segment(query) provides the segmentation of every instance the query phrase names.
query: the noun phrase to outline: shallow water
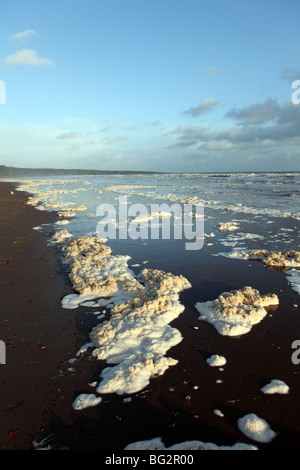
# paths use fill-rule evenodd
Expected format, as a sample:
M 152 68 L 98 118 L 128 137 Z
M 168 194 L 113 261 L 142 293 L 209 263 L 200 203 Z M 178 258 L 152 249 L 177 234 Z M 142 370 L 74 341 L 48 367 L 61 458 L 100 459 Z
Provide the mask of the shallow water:
M 174 203 L 183 205 L 189 203 L 194 208 L 202 203 L 204 212 L 204 246 L 200 249 L 187 250 L 185 232 L 179 240 L 174 240 L 174 232 L 170 232 L 170 239 L 153 240 L 149 227 L 148 238 L 133 240 L 129 231 L 126 239 L 120 239 L 118 229 L 115 237 L 108 240 L 109 245 L 125 254 L 126 248 L 130 256 L 140 255 L 139 262 L 143 261 L 143 254 L 151 247 L 151 252 L 158 253 L 161 270 L 170 262 L 180 264 L 192 263 L 195 268 L 208 256 L 214 261 L 211 255 L 228 254 L 235 250 L 263 249 L 285 251 L 299 248 L 300 222 L 300 173 L 229 173 L 227 174 L 181 174 L 86 176 L 72 176 L 68 179 L 54 178 L 35 178 L 23 181 L 22 187 L 36 193 L 40 208 L 48 210 L 70 209 L 83 206 L 87 210 L 74 212 L 74 217 L 61 217 L 61 225 L 54 226 L 55 230 L 67 230 L 75 237 L 96 233 L 98 222 L 102 219 L 96 215 L 98 206 L 109 204 L 115 206 L 117 223 L 120 197 L 126 197 L 129 209 L 135 203 L 143 204 L 150 212 L 152 203 L 167 204 L 169 208 Z M 233 231 L 220 231 L 216 225 L 226 222 L 233 223 L 238 227 Z M 176 250 L 176 258 L 172 255 Z

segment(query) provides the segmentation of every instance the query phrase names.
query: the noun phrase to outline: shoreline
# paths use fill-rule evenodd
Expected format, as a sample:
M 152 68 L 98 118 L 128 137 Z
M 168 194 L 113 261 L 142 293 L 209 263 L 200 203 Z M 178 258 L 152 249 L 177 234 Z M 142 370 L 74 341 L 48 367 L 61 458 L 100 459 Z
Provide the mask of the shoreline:
M 31 228 L 42 223 L 51 223 L 57 216 L 53 213 L 42 213 L 25 204 L 28 196 L 25 192 L 14 191 L 16 184 L 1 182 L 0 187 L 1 212 L 0 221 L 0 242 L 1 278 L 0 286 L 1 304 L 1 323 L 0 336 L 6 345 L 6 364 L 1 365 L 1 410 L 0 449 L 29 449 L 41 430 L 47 425 L 51 408 L 49 404 L 55 392 L 55 379 L 61 362 L 75 346 L 77 334 L 75 320 L 71 315 L 67 316 L 60 306 L 60 296 L 67 292 L 68 288 L 61 273 L 56 254 L 53 248 L 47 244 L 45 236 Z
M 98 407 L 88 408 L 79 412 L 72 410 L 73 398 L 80 392 L 93 393 L 88 383 L 97 379 L 105 361 L 98 361 L 87 353 L 74 365 L 74 373 L 67 362 L 87 339 L 95 319 L 88 314 L 87 308 L 80 307 L 74 311 L 61 309 L 60 300 L 68 289 L 66 276 L 62 274 L 56 249 L 46 244 L 46 236 L 33 230 L 33 226 L 55 221 L 56 213 L 40 211 L 25 205 L 26 193 L 18 192 L 9 197 L 11 183 L 0 183 L 1 199 L 6 211 L 2 216 L 2 227 L 10 220 L 13 231 L 0 234 L 3 240 L 1 287 L 7 313 L 14 297 L 14 338 L 23 338 L 18 346 L 7 344 L 7 364 L 2 366 L 8 375 L 5 384 L 9 401 L 1 403 L 5 422 L 1 427 L 1 445 L 14 449 L 30 448 L 29 439 L 46 438 L 53 434 L 50 444 L 56 448 L 113 450 L 120 451 L 129 443 L 161 436 L 166 446 L 188 440 L 200 440 L 221 445 L 234 445 L 237 441 L 252 444 L 236 427 L 237 418 L 251 411 L 263 416 L 280 434 L 272 443 L 258 445 L 261 450 L 294 449 L 300 443 L 298 419 L 299 413 L 297 375 L 300 371 L 290 360 L 292 340 L 296 339 L 295 326 L 300 326 L 292 307 L 290 290 L 283 279 L 270 271 L 266 277 L 265 268 L 260 264 L 227 259 L 215 259 L 215 266 L 207 263 L 204 279 L 197 280 L 213 297 L 219 285 L 241 287 L 253 278 L 265 289 L 274 291 L 281 290 L 281 302 L 275 311 L 270 310 L 266 319 L 242 339 L 221 337 L 209 324 L 199 321 L 193 305 L 200 300 L 193 288 L 182 293 L 180 297 L 186 309 L 172 324 L 182 332 L 183 341 L 168 352 L 169 356 L 180 359 L 178 365 L 169 369 L 161 376 L 153 379 L 145 391 L 133 394 L 131 403 L 125 403 L 122 397 L 108 395 Z M 284 378 L 292 389 L 288 396 L 264 396 L 260 390 L 261 381 L 271 378 Z M 20 366 L 20 354 L 25 360 L 24 349 L 28 355 L 31 350 L 30 362 L 35 362 L 36 368 L 26 372 L 26 383 L 16 366 L 12 369 L 9 362 L 13 351 L 15 363 Z M 223 353 L 229 362 L 222 372 L 204 364 L 207 356 L 214 353 Z M 0 339 L 10 342 L 11 323 L 2 326 Z M 29 334 L 19 322 L 20 312 L 23 317 L 31 315 Z M 221 406 L 226 418 L 221 418 L 212 412 Z M 35 327 L 40 334 L 41 309 L 43 310 L 43 335 L 37 335 Z M 29 287 L 35 290 L 31 294 L 24 286 L 24 272 Z M 29 431 L 28 424 L 35 416 L 34 430 Z M 150 267 L 155 260 L 151 259 L 151 247 L 147 247 Z M 27 297 L 27 303 L 17 298 L 17 293 Z M 198 274 L 194 271 L 191 275 L 193 284 Z M 48 316 L 55 313 L 56 325 Z M 160 266 L 163 270 L 175 272 L 167 266 Z M 286 330 L 286 316 L 292 322 Z M 43 296 L 37 296 L 43 283 Z M 14 267 L 10 271 L 11 278 L 7 277 L 7 269 Z M 14 287 L 7 288 L 10 281 L 15 283 Z M 17 256 L 9 261 L 10 253 Z M 219 377 L 224 382 L 215 384 Z M 37 349 L 35 341 L 42 345 Z M 28 219 L 21 216 L 28 213 Z M 12 245 L 21 235 L 18 243 Z M 29 440 L 26 444 L 25 432 Z M 48 276 L 44 282 L 42 276 Z M 4 330 L 8 336 L 4 339 Z M 183 275 L 188 277 L 188 270 Z M 37 276 L 35 270 L 42 274 Z M 58 329 L 61 342 L 57 336 Z

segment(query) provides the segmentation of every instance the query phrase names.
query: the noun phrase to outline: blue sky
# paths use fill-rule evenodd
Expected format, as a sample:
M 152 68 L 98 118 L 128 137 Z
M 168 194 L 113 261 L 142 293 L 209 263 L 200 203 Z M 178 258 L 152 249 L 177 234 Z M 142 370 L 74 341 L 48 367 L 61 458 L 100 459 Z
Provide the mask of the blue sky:
M 66 1 L 12 0 L 1 6 L 0 84 L 5 84 L 5 103 L 0 103 L 0 164 L 24 167 L 80 168 L 116 170 L 189 171 L 241 171 L 300 170 L 300 105 L 292 103 L 292 82 L 300 79 L 299 0 L 270 1 L 204 0 L 106 0 Z

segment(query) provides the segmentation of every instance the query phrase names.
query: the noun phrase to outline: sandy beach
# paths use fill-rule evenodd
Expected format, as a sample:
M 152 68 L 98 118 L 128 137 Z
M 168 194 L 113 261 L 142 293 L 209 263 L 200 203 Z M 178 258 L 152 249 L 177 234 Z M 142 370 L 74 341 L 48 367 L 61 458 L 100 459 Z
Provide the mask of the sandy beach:
M 81 393 L 94 393 L 91 384 L 97 380 L 106 363 L 93 357 L 88 350 L 76 357 L 77 350 L 89 340 L 89 334 L 98 321 L 86 307 L 68 310 L 62 308 L 61 299 L 73 291 L 67 273 L 62 266 L 58 247 L 49 244 L 47 229 L 37 232 L 33 227 L 55 221 L 58 215 L 53 211 L 39 211 L 27 205 L 28 193 L 16 191 L 13 183 L 1 182 L 0 187 L 1 211 L 0 249 L 1 273 L 1 339 L 6 345 L 6 364 L 1 364 L 1 411 L 0 444 L 2 450 L 23 450 L 48 447 L 52 449 L 120 451 L 132 443 L 160 437 L 166 447 L 186 441 L 200 441 L 221 446 L 233 446 L 238 442 L 255 446 L 260 450 L 296 450 L 300 442 L 299 365 L 292 363 L 292 341 L 299 339 L 299 296 L 291 290 L 283 276 L 278 276 L 278 270 L 267 270 L 261 262 L 236 260 L 203 255 L 201 269 L 195 270 L 189 262 L 190 253 L 183 254 L 184 260 L 167 252 L 165 243 L 151 243 L 146 246 L 132 240 L 117 246 L 118 253 L 130 255 L 138 263 L 147 258 L 147 268 L 160 269 L 187 277 L 193 286 L 180 294 L 180 298 L 185 307 L 184 312 L 172 322 L 172 326 L 181 332 L 184 339 L 167 353 L 179 362 L 160 376 L 151 379 L 148 387 L 127 397 L 113 394 L 102 395 L 102 404 L 77 411 L 72 408 L 73 400 Z M 220 335 L 213 326 L 204 321 L 199 321 L 195 304 L 208 298 L 213 299 L 223 292 L 254 284 L 263 293 L 277 293 L 280 298 L 279 305 L 268 307 L 266 317 L 248 333 L 234 338 Z M 277 436 L 270 442 L 256 442 L 244 435 L 237 426 L 238 420 L 249 413 L 263 417 Z M 264 394 L 261 389 L 273 379 L 280 379 L 289 385 L 289 394 Z M 206 360 L 213 355 L 221 355 L 227 359 L 223 367 L 210 367 Z M 76 356 L 74 364 L 68 361 Z M 199 291 L 203 292 L 203 298 L 199 298 Z
M 15 185 L 1 182 L 1 285 L 1 340 L 6 342 L 6 364 L 1 364 L 1 449 L 28 449 L 32 447 L 32 442 L 48 423 L 52 402 L 58 393 L 55 381 L 61 362 L 76 345 L 76 331 L 74 319 L 70 316 L 66 316 L 60 306 L 60 298 L 67 290 L 55 253 L 47 244 L 43 236 L 32 229 L 35 224 L 48 223 L 57 217 L 54 213 L 41 213 L 35 209 L 25 205 L 28 195 L 20 192 L 15 192 Z

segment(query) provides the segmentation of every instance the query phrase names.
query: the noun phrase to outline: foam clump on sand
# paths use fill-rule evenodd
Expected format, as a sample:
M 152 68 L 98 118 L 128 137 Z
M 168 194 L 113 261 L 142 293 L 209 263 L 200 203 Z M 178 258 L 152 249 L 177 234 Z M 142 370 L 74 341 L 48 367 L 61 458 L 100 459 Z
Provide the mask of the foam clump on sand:
M 214 409 L 213 412 L 216 416 L 223 417 L 224 417 L 224 415 L 222 411 L 218 409 Z
M 102 402 L 102 397 L 98 397 L 94 394 L 90 394 L 82 393 L 74 400 L 73 405 L 73 409 L 77 410 L 81 410 L 86 408 L 89 407 L 95 406 Z
M 223 356 L 217 355 L 213 355 L 207 359 L 206 362 L 212 367 L 221 367 L 225 365 L 226 363 L 227 362 L 225 357 Z
M 195 306 L 200 314 L 199 319 L 204 320 L 213 325 L 218 332 L 223 335 L 234 336 L 245 334 L 251 330 L 252 326 L 260 322 L 265 316 L 267 312 L 264 307 L 271 305 L 277 305 L 279 301 L 276 294 L 269 294 L 261 296 L 258 290 L 248 286 L 241 289 L 222 293 L 216 300 L 200 303 L 199 301 Z
M 70 233 L 66 230 L 56 232 L 53 236 L 52 239 L 55 243 L 61 243 L 65 241 L 66 239 L 71 238 L 72 238 L 72 234 Z
M 143 269 L 137 279 L 128 267 L 127 263 L 129 256 L 112 255 L 110 248 L 99 237 L 86 236 L 70 240 L 62 249 L 64 261 L 69 267 L 69 276 L 76 293 L 67 295 L 62 302 L 63 308 L 75 308 L 79 305 L 89 305 L 92 299 L 95 306 L 111 305 L 110 317 L 95 327 L 90 334 L 94 349 L 93 355 L 100 360 L 105 360 L 109 364 L 114 364 L 114 367 L 107 367 L 102 371 L 100 384 L 97 389 L 97 393 L 115 393 L 119 394 L 134 393 L 147 386 L 151 377 L 163 374 L 168 367 L 178 362 L 172 358 L 165 357 L 165 353 L 173 346 L 177 345 L 182 339 L 181 333 L 176 329 L 169 326 L 170 322 L 183 312 L 184 307 L 179 301 L 179 292 L 191 286 L 187 279 L 159 270 Z
M 289 392 L 289 388 L 287 384 L 283 381 L 278 379 L 272 379 L 271 382 L 264 386 L 261 390 L 263 393 L 268 394 L 288 394 Z
M 219 446 L 215 444 L 210 442 L 206 443 L 198 440 L 186 441 L 181 443 L 175 444 L 167 448 L 162 441 L 161 437 L 157 437 L 149 440 L 140 441 L 127 445 L 123 450 L 258 450 L 256 446 L 251 445 L 237 442 L 232 446 Z
M 264 265 L 268 266 L 281 267 L 300 267 L 300 251 L 290 250 L 285 253 L 278 251 L 270 251 L 261 249 L 263 250 L 251 250 L 248 255 L 249 259 L 258 259 L 263 261 Z
M 267 422 L 253 413 L 251 413 L 246 415 L 238 420 L 238 427 L 243 434 L 247 437 L 258 442 L 264 443 L 268 443 L 272 441 L 277 435 L 271 428 Z
M 178 361 L 171 358 L 165 357 L 166 351 L 183 340 L 181 334 L 177 329 L 170 327 L 169 323 L 184 311 L 184 307 L 179 301 L 179 292 L 190 287 L 190 283 L 182 276 L 177 276 L 158 270 L 152 270 L 144 269 L 138 277 L 143 286 L 142 290 L 134 297 L 122 303 L 117 303 L 111 311 L 110 319 L 100 324 L 93 329 L 90 336 L 96 348 L 92 354 L 99 359 L 104 359 L 107 363 L 116 365 L 103 370 L 101 374 L 102 380 L 97 389 L 97 393 L 115 393 L 120 394 L 137 392 L 147 386 L 151 377 L 162 375 L 169 366 L 175 365 Z
M 63 304 L 64 308 L 75 308 L 83 301 L 99 297 L 105 297 L 114 296 L 126 293 L 133 296 L 141 287 L 128 267 L 127 262 L 130 257 L 121 255 L 111 256 L 111 248 L 104 243 L 103 240 L 92 236 L 85 236 L 71 240 L 67 245 L 62 248 L 65 263 L 69 265 L 69 276 L 73 287 L 77 294 L 70 294 L 63 299 Z

